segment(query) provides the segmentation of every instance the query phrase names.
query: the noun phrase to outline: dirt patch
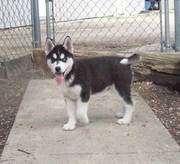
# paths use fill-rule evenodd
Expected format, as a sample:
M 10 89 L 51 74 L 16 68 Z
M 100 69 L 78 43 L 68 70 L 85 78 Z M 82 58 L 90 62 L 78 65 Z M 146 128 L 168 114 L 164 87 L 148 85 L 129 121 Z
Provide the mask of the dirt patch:
M 8 135 L 13 124 L 18 108 L 24 92 L 27 85 L 27 81 L 20 80 L 18 81 L 14 79 L 15 80 L 0 80 L 0 154 L 2 150 L 6 141 Z
M 169 131 L 175 139 L 180 146 L 180 96 L 177 92 L 169 90 L 167 88 L 160 86 L 158 86 L 150 82 L 137 82 L 139 83 L 134 83 L 134 89 L 141 94 L 141 95 L 150 106 L 156 115 L 160 120 L 163 124 Z M 11 128 L 14 122 L 15 117 L 19 107 L 19 105 L 28 83 L 31 79 L 43 78 L 41 74 L 36 70 L 31 70 L 26 73 L 15 79 L 7 80 L 0 80 L 0 155 L 2 152 L 5 144 Z
M 36 79 L 37 78 L 42 77 L 39 72 L 40 71 L 35 70 L 31 70 L 26 73 L 20 75 L 22 76 L 10 80 L 6 79 L 0 79 L 0 156 L 1 154 L 3 149 L 10 131 L 13 124 L 21 101 L 24 93 L 29 81 L 32 79 Z
M 165 87 L 153 84 L 152 82 L 137 82 L 139 83 L 134 83 L 134 87 L 137 92 L 142 96 L 151 108 L 155 114 L 160 120 L 164 126 L 168 129 L 170 133 L 180 146 L 180 93 L 176 92 L 178 91 L 173 91 Z

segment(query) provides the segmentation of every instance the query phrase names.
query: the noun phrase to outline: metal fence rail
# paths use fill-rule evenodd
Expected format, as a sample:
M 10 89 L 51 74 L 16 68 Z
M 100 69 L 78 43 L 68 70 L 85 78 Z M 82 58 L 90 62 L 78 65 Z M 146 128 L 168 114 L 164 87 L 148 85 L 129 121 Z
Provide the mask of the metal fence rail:
M 75 44 L 89 46 L 106 46 L 110 47 L 114 46 L 123 47 L 129 47 L 142 45 L 156 43 L 160 43 L 160 21 L 159 10 L 149 12 L 144 10 L 145 2 L 144 0 L 129 0 L 125 1 L 121 0 L 112 0 L 108 1 L 104 0 L 60 0 L 54 0 L 54 15 L 53 17 L 55 20 L 55 39 L 60 42 L 63 40 L 64 36 L 69 35 L 74 39 Z
M 11 0 L 3 1 L 5 0 L 0 0 L 0 47 L 1 51 L 0 56 L 0 62 L 5 61 L 6 61 L 20 57 L 29 54 L 31 54 L 32 50 L 32 33 L 31 12 L 31 0 Z

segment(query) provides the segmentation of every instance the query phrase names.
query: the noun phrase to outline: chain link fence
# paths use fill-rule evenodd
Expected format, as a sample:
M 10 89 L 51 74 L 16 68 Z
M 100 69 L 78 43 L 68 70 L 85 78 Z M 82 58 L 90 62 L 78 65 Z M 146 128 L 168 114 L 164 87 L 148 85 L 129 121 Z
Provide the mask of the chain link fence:
M 110 48 L 114 47 L 127 48 L 140 46 L 149 44 L 160 43 L 160 22 L 159 1 L 154 1 L 154 7 L 151 3 L 148 9 L 148 1 L 142 0 L 125 0 L 127 1 L 119 0 L 67 0 L 69 1 L 63 0 L 54 0 L 54 9 L 52 10 L 54 14 L 55 26 L 55 34 L 54 34 L 56 42 L 62 42 L 63 38 L 67 35 L 69 35 L 73 38 L 75 45 L 86 46 L 84 47 L 106 48 L 104 47 Z
M 31 12 L 31 0 L 0 0 L 0 50 L 1 48 L 0 57 L 0 62 L 8 61 L 14 59 L 27 55 L 32 53 L 32 33 Z
M 70 35 L 78 49 L 79 50 L 94 50 L 115 49 L 125 51 L 133 50 L 145 45 L 157 45 L 156 51 L 160 51 L 160 42 L 162 47 L 173 47 L 175 33 L 174 30 L 174 17 L 173 0 L 125 0 L 76 0 L 44 0 L 46 3 L 46 21 L 39 21 L 38 0 L 0 0 L 0 46 L 1 50 L 0 57 L 0 66 L 1 68 L 1 63 L 19 58 L 32 54 L 32 48 L 35 47 L 37 48 L 41 46 L 41 39 L 43 46 L 47 37 L 51 37 L 61 44 L 65 36 Z M 169 3 L 169 8 L 167 13 L 163 8 L 165 2 Z M 170 45 L 167 44 L 169 39 Z M 168 30 L 168 22 L 170 26 Z M 40 28 L 40 22 L 41 24 L 41 31 Z M 168 15 L 169 17 L 169 23 L 168 20 Z

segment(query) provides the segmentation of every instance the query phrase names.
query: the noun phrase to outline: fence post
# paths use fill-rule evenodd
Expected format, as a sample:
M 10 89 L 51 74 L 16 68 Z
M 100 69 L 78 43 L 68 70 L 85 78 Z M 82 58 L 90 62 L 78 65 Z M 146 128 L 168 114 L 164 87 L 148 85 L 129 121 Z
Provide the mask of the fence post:
M 31 0 L 31 13 L 33 28 L 33 48 L 40 48 L 41 46 L 41 39 L 40 28 L 40 24 L 39 9 L 39 0 Z
M 174 0 L 174 4 L 175 14 L 175 51 L 180 51 L 180 0 Z
M 162 12 L 163 12 L 162 7 L 162 0 L 160 0 L 160 4 L 159 2 L 160 8 L 160 38 L 161 52 L 165 51 L 164 50 L 164 46 L 163 33 L 163 25 L 162 21 L 163 23 Z
M 53 6 L 54 1 L 52 0 L 46 0 L 46 33 L 47 37 L 52 39 L 55 40 L 54 31 L 54 7 L 53 9 L 54 5 Z
M 50 0 L 52 1 L 52 32 L 53 32 L 52 36 L 54 41 L 55 41 L 55 25 L 54 27 L 55 23 L 54 10 L 54 0 Z
M 51 32 L 50 23 L 50 19 L 49 6 L 49 0 L 46 0 L 46 34 L 48 38 L 51 38 Z
M 170 39 L 170 35 L 169 20 L 169 0 L 165 0 L 164 3 L 165 17 L 165 49 L 166 51 L 171 48 Z

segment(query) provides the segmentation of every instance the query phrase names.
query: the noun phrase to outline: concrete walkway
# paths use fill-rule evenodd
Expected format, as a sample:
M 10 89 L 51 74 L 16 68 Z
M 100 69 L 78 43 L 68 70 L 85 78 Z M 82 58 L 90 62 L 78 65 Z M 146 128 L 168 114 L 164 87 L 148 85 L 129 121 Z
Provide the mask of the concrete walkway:
M 30 82 L 23 99 L 15 122 L 2 155 L 0 163 L 17 164 L 180 164 L 180 148 L 160 122 L 155 116 L 149 107 L 142 98 L 135 94 L 134 97 L 136 104 L 136 110 L 134 114 L 133 122 L 128 126 L 121 126 L 115 123 L 117 119 L 114 117 L 119 108 L 119 100 L 117 94 L 111 94 L 112 90 L 106 91 L 92 97 L 89 107 L 89 115 L 91 122 L 90 124 L 85 126 L 79 124 L 76 130 L 68 132 L 61 129 L 66 120 L 66 112 L 64 109 L 64 101 L 53 80 L 36 80 Z

